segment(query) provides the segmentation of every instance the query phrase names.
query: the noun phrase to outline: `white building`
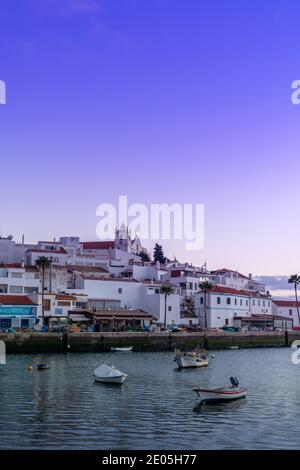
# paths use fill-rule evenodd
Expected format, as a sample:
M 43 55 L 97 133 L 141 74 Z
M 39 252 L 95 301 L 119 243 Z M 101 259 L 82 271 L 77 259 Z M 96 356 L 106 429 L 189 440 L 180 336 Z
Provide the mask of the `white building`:
M 195 313 L 198 315 L 200 327 L 205 328 L 205 310 L 206 312 L 206 324 L 207 328 L 222 328 L 225 326 L 234 327 L 234 318 L 242 316 L 250 316 L 250 306 L 249 297 L 236 289 L 216 285 L 206 293 L 206 309 L 204 308 L 205 296 L 204 292 L 195 293 Z
M 159 322 L 163 323 L 165 311 L 164 296 L 161 292 L 162 282 L 147 281 L 139 282 L 132 279 L 120 278 L 101 278 L 84 274 L 76 279 L 75 285 L 75 289 L 79 289 L 86 294 L 89 300 L 93 302 L 93 305 L 98 306 L 102 302 L 119 303 L 120 307 L 126 309 L 140 309 L 155 316 Z M 180 317 L 180 296 L 174 285 L 174 292 L 167 296 L 167 322 L 177 324 L 181 322 Z
M 31 266 L 25 266 L 22 264 L 2 264 L 0 267 L 0 294 L 16 294 L 23 295 L 23 294 L 31 296 L 35 300 L 37 300 L 37 296 L 39 289 L 39 274 L 36 268 Z
M 265 285 L 261 283 L 254 280 L 252 274 L 246 276 L 236 271 L 225 268 L 213 271 L 212 271 L 206 276 L 211 283 L 239 290 L 250 290 L 254 291 L 265 292 Z
M 299 313 L 300 313 L 300 304 L 299 300 L 297 304 L 296 301 L 286 300 L 279 299 L 281 300 L 279 300 L 275 299 L 272 303 L 272 314 L 288 318 L 293 320 L 293 323 L 294 327 L 298 328 L 300 327 L 298 315 L 297 310 L 297 306 L 298 304 Z

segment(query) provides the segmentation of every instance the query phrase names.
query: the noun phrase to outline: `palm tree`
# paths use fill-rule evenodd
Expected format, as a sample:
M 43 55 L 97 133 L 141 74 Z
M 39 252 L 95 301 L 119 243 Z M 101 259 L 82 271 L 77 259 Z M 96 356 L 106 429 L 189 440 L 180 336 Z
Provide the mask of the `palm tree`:
M 300 277 L 298 274 L 294 274 L 289 277 L 288 282 L 289 283 L 294 285 L 295 295 L 296 305 L 298 318 L 299 326 L 300 324 L 300 316 L 299 311 L 298 298 L 297 287 L 300 282 Z
M 44 299 L 45 279 L 45 270 L 51 266 L 51 260 L 43 255 L 36 260 L 36 265 L 39 271 L 42 272 L 42 321 L 44 327 Z
M 164 322 L 164 329 L 166 329 L 167 315 L 167 297 L 173 293 L 173 288 L 167 285 L 163 285 L 162 287 L 161 285 L 160 293 L 165 295 L 165 305 Z
M 204 312 L 205 326 L 205 330 L 207 330 L 207 293 L 212 289 L 213 285 L 208 281 L 203 281 L 205 282 L 200 283 L 199 287 L 204 293 Z M 200 313 L 199 315 L 199 323 L 200 321 Z

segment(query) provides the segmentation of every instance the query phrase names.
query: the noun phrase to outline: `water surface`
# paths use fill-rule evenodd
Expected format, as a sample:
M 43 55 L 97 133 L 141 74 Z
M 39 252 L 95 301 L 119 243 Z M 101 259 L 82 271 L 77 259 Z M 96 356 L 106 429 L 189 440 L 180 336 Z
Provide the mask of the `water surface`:
M 300 447 L 300 367 L 291 363 L 291 349 L 217 350 L 208 368 L 192 370 L 179 370 L 174 366 L 172 353 L 118 353 L 43 355 L 9 355 L 6 366 L 0 366 L 0 449 L 279 449 L 295 449 Z M 249 388 L 247 399 L 215 406 L 204 406 L 200 412 L 193 412 L 195 394 L 191 389 L 201 385 L 207 386 L 222 385 L 227 382 L 230 375 L 236 375 L 242 384 Z M 104 362 L 113 365 L 130 375 L 122 387 L 94 383 L 93 368 Z M 27 365 L 35 362 L 47 362 L 51 364 L 51 370 L 27 372 Z

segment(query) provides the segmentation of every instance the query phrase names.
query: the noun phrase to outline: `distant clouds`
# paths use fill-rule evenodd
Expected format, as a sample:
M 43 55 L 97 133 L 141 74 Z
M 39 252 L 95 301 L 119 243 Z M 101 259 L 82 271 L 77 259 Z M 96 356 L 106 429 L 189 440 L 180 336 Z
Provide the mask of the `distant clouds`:
M 294 295 L 294 290 L 292 285 L 288 283 L 288 280 L 289 276 L 259 276 L 254 278 L 256 280 L 265 284 L 266 284 L 267 288 L 273 295 L 273 296 L 282 297 L 282 296 L 287 297 L 293 297 Z

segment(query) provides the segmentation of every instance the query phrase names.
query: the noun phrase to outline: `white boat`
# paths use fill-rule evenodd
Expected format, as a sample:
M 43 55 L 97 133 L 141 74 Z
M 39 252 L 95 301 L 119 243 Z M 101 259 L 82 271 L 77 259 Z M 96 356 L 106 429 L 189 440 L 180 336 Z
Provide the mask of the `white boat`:
M 197 349 L 193 350 L 195 351 L 188 352 L 184 352 L 177 350 L 175 350 L 175 355 L 174 360 L 177 364 L 179 368 L 195 368 L 208 366 L 209 362 L 208 360 L 206 351 Z
M 133 346 L 129 346 L 131 347 L 111 347 L 110 350 L 114 352 L 129 352 L 133 350 Z
M 236 377 L 230 377 L 231 384 L 224 387 L 202 388 L 198 388 L 193 390 L 197 393 L 197 397 L 194 409 L 196 409 L 203 404 L 208 403 L 213 403 L 226 402 L 235 400 L 246 397 L 247 389 L 239 386 L 239 383 Z
M 108 383 L 121 384 L 126 380 L 127 376 L 128 375 L 118 370 L 113 366 L 109 366 L 105 364 L 103 364 L 94 370 L 94 374 L 96 382 Z
M 238 349 L 239 349 L 239 346 L 229 346 L 228 349 L 235 349 L 233 350 Z

